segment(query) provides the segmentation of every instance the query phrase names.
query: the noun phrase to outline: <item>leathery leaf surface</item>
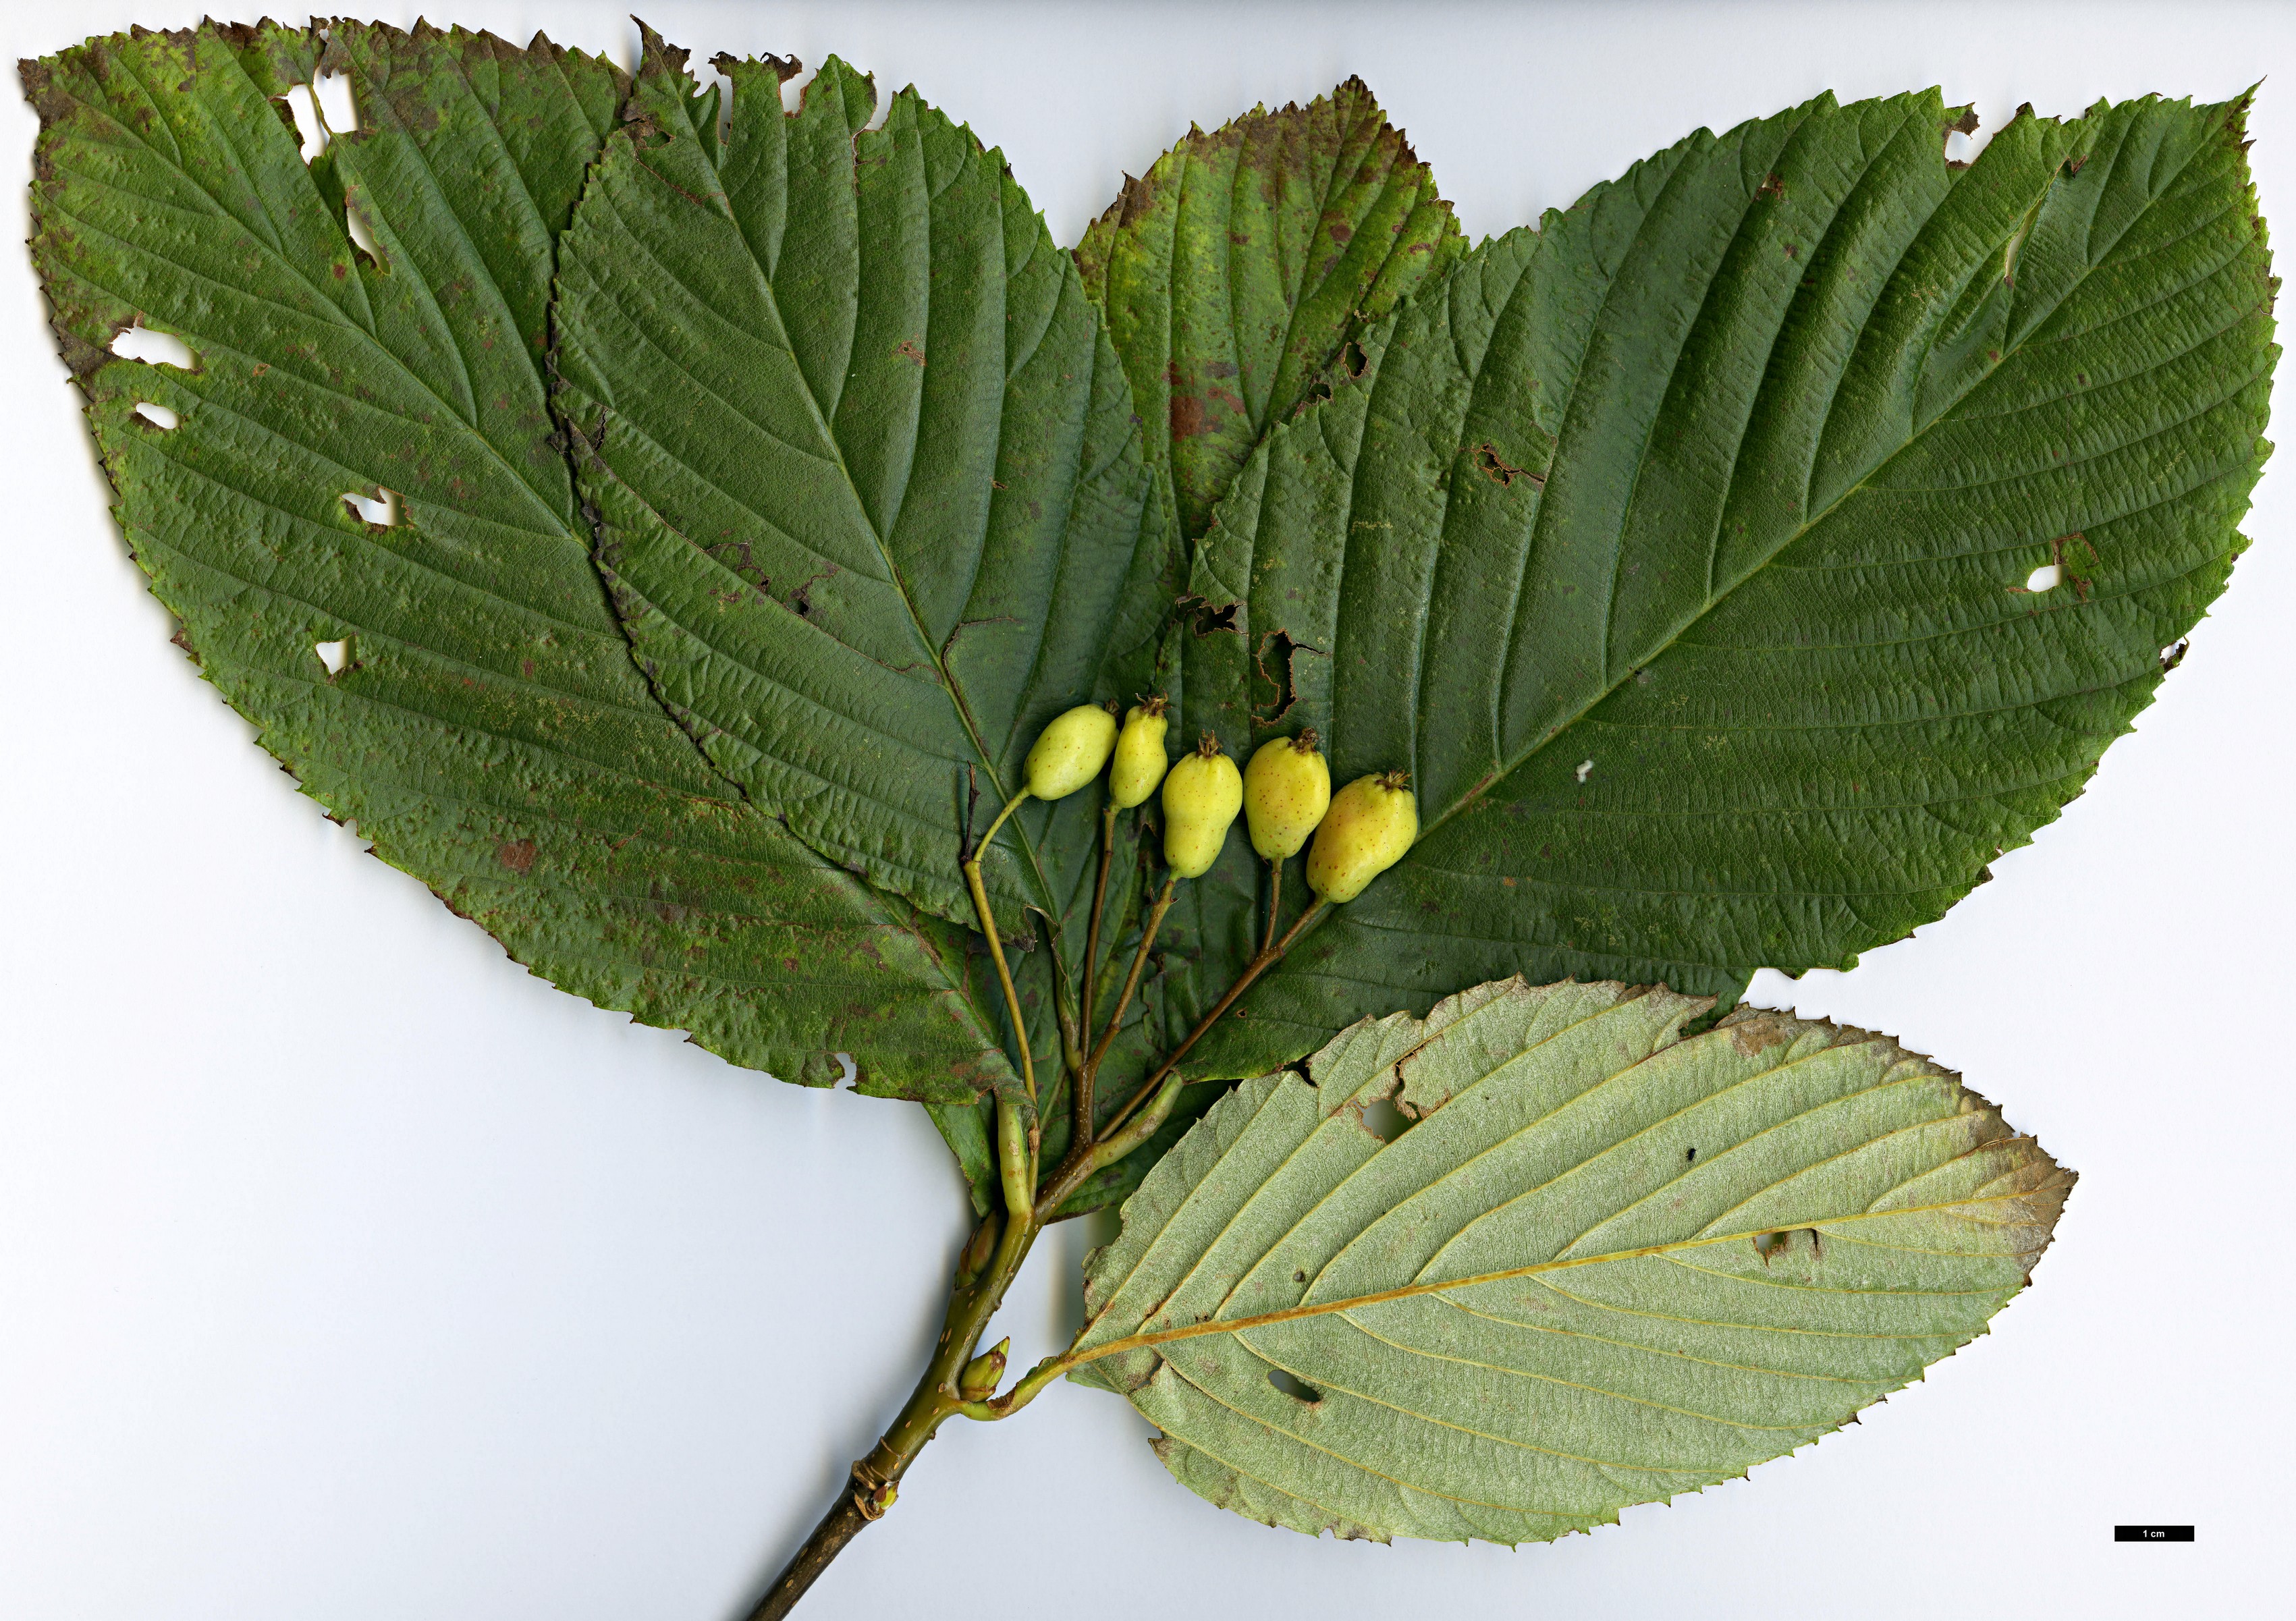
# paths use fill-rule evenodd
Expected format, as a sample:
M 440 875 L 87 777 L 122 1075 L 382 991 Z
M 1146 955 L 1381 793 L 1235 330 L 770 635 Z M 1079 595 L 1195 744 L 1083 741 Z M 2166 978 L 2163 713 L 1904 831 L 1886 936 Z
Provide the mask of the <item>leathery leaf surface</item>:
M 953 1101 L 1013 1080 L 998 1040 L 966 990 L 962 937 L 814 855 L 717 776 L 649 692 L 599 586 L 542 379 L 554 248 L 627 88 L 611 64 L 537 40 L 523 50 L 486 35 L 335 23 L 324 31 L 218 27 L 96 40 L 22 70 L 40 119 L 32 249 L 135 557 L 182 626 L 178 640 L 308 792 L 554 984 L 796 1082 L 833 1083 L 840 1048 L 857 1056 L 863 1089 Z M 283 95 L 322 70 L 349 76 L 361 128 L 339 133 L 307 167 Z M 114 336 L 138 320 L 189 345 L 191 370 L 112 356 Z M 389 495 L 396 521 L 368 523 L 344 499 Z M 347 207 L 372 235 L 372 256 L 348 234 Z M 137 413 L 145 403 L 175 413 L 171 429 Z M 339 642 L 341 667 L 332 673 L 316 649 Z
M 1235 754 L 1304 724 L 1324 733 L 1336 782 L 1396 767 L 1413 774 L 1423 832 L 1406 860 L 1312 930 L 1190 1062 L 1210 1075 L 1251 1075 L 1316 1045 L 1338 1025 L 1510 973 L 1661 983 L 1730 1000 L 1755 967 L 1840 966 L 1939 915 L 2074 796 L 2150 698 L 2245 544 L 2234 530 L 2264 456 L 2275 286 L 2243 151 L 2243 103 L 2123 102 L 2063 123 L 2022 112 L 1964 169 L 1944 161 L 1940 137 L 1964 121 L 1931 93 L 1841 107 L 1825 98 L 1716 136 L 1702 131 L 1528 229 L 1496 238 L 1363 339 L 1364 373 L 1267 440 L 1235 482 L 1196 559 L 1182 732 L 1215 729 Z M 1201 954 L 1168 1001 L 1179 1019 L 1210 1002 L 1249 950 L 1265 879 L 1239 840 L 1207 880 Z
M 1296 1071 L 1248 1080 L 1217 1103 L 1125 1204 L 1121 1235 L 1087 1261 L 1087 1324 L 1070 1377 L 1122 1392 L 1163 1432 L 1156 1448 L 1177 1478 L 1210 1501 L 1270 1525 L 1351 1537 L 1538 1541 L 1614 1520 L 1622 1507 L 1703 1488 L 1820 1437 L 1969 1341 L 2030 1279 L 2074 1179 L 1952 1075 L 1882 1036 L 1748 1010 L 1686 1041 L 1677 1032 L 1710 1002 L 1611 983 L 1528 987 L 1517 978 L 1446 999 L 1423 1020 L 1399 1014 L 1352 1026 Z M 1387 1143 L 1365 1126 L 1365 1109 L 1391 1098 L 1411 1124 Z

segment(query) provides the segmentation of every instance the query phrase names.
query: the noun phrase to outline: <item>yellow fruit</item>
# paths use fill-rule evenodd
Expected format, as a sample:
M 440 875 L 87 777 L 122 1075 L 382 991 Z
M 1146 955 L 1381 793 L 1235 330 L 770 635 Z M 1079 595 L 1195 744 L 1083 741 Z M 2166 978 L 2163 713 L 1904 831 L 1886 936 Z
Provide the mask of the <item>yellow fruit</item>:
M 1163 781 L 1161 801 L 1165 822 L 1164 847 L 1166 860 L 1173 877 L 1193 879 L 1207 872 L 1218 857 L 1230 827 L 1242 803 L 1242 781 L 1234 761 L 1221 753 L 1217 739 L 1206 733 L 1196 751 L 1173 765 Z
M 1306 865 L 1309 888 L 1326 902 L 1343 903 L 1356 898 L 1374 878 L 1398 861 L 1410 848 L 1419 831 L 1414 796 L 1408 789 L 1406 774 L 1392 772 L 1359 778 L 1332 796 L 1329 811 L 1319 826 Z
M 1297 854 L 1323 819 L 1331 802 L 1329 770 L 1324 756 L 1317 749 L 1318 735 L 1311 729 L 1303 731 L 1297 739 L 1274 739 L 1255 752 L 1243 774 L 1246 817 L 1252 847 L 1261 857 L 1279 862 Z
M 1028 754 L 1024 767 L 1024 783 L 1030 796 L 1046 800 L 1057 800 L 1091 782 L 1107 762 L 1117 739 L 1118 726 L 1114 716 L 1100 706 L 1086 704 L 1068 710 L 1048 724 Z
M 1167 771 L 1165 741 L 1168 726 L 1168 702 L 1162 696 L 1151 696 L 1129 709 L 1115 745 L 1110 782 L 1111 801 L 1118 807 L 1128 809 L 1144 803 L 1155 790 Z

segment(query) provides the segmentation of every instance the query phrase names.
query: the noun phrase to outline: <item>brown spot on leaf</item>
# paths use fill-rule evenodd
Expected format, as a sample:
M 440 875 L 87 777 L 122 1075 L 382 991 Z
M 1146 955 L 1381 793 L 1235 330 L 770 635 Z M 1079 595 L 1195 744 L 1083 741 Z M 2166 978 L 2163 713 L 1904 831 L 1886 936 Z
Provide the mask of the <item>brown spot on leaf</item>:
M 923 350 L 913 339 L 905 339 L 894 348 L 894 353 L 910 360 L 921 367 L 925 364 L 925 355 Z
M 1169 437 L 1176 441 L 1196 436 L 1204 431 L 1206 413 L 1204 399 L 1195 396 L 1176 393 L 1171 399 L 1169 408 Z
M 521 839 L 499 843 L 496 852 L 496 860 L 504 867 L 516 873 L 524 874 L 532 868 L 537 855 L 537 846 L 532 839 Z
M 1503 458 L 1492 442 L 1486 441 L 1472 448 L 1471 458 L 1475 467 L 1486 476 L 1504 487 L 1511 487 L 1516 477 L 1527 478 L 1534 487 L 1544 487 L 1545 476 L 1511 464 Z
M 1119 228 L 1129 225 L 1153 209 L 1156 192 L 1151 179 L 1126 175 L 1117 204 L 1118 214 L 1117 224 Z
M 1768 174 L 1755 193 L 1759 200 L 1772 201 L 1784 198 L 1786 188 L 1782 177 L 1774 171 Z
M 1789 1038 L 1789 1033 L 1775 1018 L 1758 1014 L 1726 1026 L 1737 1052 L 1747 1056 L 1754 1056 L 1784 1044 Z

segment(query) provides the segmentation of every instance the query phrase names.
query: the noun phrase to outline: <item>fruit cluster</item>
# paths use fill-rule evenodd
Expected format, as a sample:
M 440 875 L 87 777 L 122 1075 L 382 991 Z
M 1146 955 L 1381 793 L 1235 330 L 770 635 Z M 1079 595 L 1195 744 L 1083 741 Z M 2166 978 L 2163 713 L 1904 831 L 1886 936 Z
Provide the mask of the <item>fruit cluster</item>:
M 1366 775 L 1332 794 L 1327 764 L 1313 731 L 1267 741 L 1241 773 L 1210 733 L 1177 763 L 1168 759 L 1168 701 L 1157 694 L 1135 703 L 1119 725 L 1113 706 L 1081 705 L 1059 715 L 1045 727 L 1025 758 L 1022 784 L 976 844 L 968 839 L 963 869 L 1015 1030 L 1028 1027 L 981 878 L 980 857 L 1005 821 L 1028 799 L 1064 799 L 1109 771 L 1101 823 L 1101 856 L 1084 956 L 1081 1007 L 1062 1012 L 1063 1072 L 1073 1080 L 1071 1148 L 1046 1193 L 1054 1207 L 1085 1175 L 1132 1150 L 1167 1118 L 1185 1080 L 1175 1068 L 1201 1036 L 1330 905 L 1349 902 L 1409 849 L 1418 832 L 1415 800 L 1401 771 Z M 1217 862 L 1239 811 L 1246 816 L 1251 845 L 1271 871 L 1266 933 L 1259 954 L 1103 1128 L 1094 1102 L 1097 1075 L 1135 996 L 1179 881 L 1203 876 Z M 1144 804 L 1160 787 L 1166 877 L 1141 921 L 1136 950 L 1104 1023 L 1100 1017 L 1102 982 L 1097 968 L 1118 815 Z M 1000 1161 L 1008 1210 L 1023 1216 L 1036 1208 L 1038 1132 L 1006 1096 L 997 1105 Z M 1305 847 L 1312 901 L 1279 937 L 1283 863 Z M 1038 1099 L 1034 1054 L 1024 1041 L 1018 1052 L 1024 1092 L 1032 1104 Z
M 1314 839 L 1307 861 L 1308 886 L 1323 902 L 1349 902 L 1407 851 L 1418 833 L 1415 798 L 1402 771 L 1368 774 L 1332 793 L 1328 765 L 1313 730 L 1265 742 L 1241 773 L 1210 733 L 1177 763 L 1167 763 L 1168 703 L 1159 695 L 1133 705 L 1120 726 L 1109 708 L 1087 704 L 1066 711 L 1047 725 L 1027 757 L 1023 778 L 1028 797 L 1057 800 L 1087 785 L 1108 765 L 1110 802 L 1119 810 L 1140 806 L 1161 784 L 1164 858 L 1173 880 L 1200 877 L 1215 863 L 1240 810 L 1255 852 L 1276 869 Z

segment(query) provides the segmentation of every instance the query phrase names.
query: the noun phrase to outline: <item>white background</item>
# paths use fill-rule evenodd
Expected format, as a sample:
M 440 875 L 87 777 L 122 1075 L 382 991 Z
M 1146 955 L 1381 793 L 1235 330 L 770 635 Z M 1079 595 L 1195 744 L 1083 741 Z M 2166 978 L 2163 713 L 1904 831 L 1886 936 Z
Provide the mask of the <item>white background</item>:
M 961 1221 L 958 1180 L 920 1109 L 786 1087 L 550 989 L 302 799 L 177 651 L 120 544 L 24 256 L 0 252 L 0 1614 L 17 1621 L 722 1620 L 781 1563 L 910 1386 L 930 1339 Z M 1549 1547 L 1321 1544 L 1215 1510 L 1167 1478 L 1126 1404 L 1063 1386 L 1004 1426 L 952 1425 L 802 1611 L 809 1617 L 2120 1617 L 2284 1615 L 2291 1426 L 2287 1194 L 2296 1152 L 2283 974 L 2291 902 L 2296 482 L 2267 471 L 2244 529 L 2257 543 L 2179 669 L 2081 798 L 1950 916 L 1847 973 L 1758 980 L 1756 998 L 1886 1029 L 1956 1068 L 2082 1175 L 2052 1252 L 1992 1332 L 1840 1435 L 1735 1482 Z M 1521 224 L 1702 123 L 1719 128 L 1833 88 L 1845 99 L 1939 83 L 1997 129 L 2020 101 L 2057 115 L 2149 89 L 2220 99 L 2269 74 L 2251 122 L 2264 211 L 2296 217 L 2296 12 L 2229 5 L 1275 6 L 652 5 L 667 36 L 700 50 L 847 55 L 890 88 L 910 81 L 1005 152 L 1063 242 L 1185 127 L 1365 76 L 1478 237 Z M 192 21 L 190 6 L 103 3 L 7 5 L 5 57 L 50 53 L 91 31 Z M 619 5 L 448 3 L 438 18 L 632 55 Z M 1085 1232 L 1046 1242 L 1005 1314 L 1023 1366 L 1066 1335 Z M 34 119 L 0 99 L 5 234 L 19 239 Z M 2191 1547 L 2114 1545 L 2121 1520 L 2196 1522 Z

